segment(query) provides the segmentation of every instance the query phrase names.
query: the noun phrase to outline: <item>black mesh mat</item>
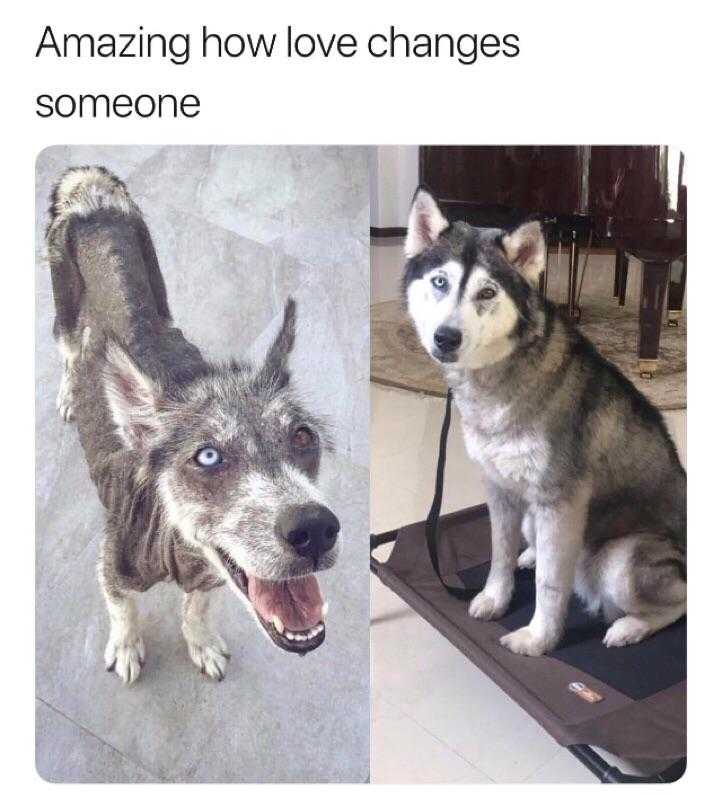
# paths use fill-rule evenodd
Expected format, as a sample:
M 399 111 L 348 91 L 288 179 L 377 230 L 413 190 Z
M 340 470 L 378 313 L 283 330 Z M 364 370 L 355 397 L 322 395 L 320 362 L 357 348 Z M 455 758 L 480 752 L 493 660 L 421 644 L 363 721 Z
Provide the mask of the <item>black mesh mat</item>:
M 620 648 L 607 648 L 601 643 L 608 626 L 586 613 L 579 599 L 573 598 L 571 602 L 564 635 L 557 648 L 547 655 L 561 660 L 581 671 L 593 676 L 633 699 L 640 700 L 683 681 L 686 676 L 686 617 L 640 643 Z M 533 571 L 525 570 L 516 572 L 515 592 L 508 613 L 498 622 L 510 631 L 528 624 L 532 618 L 535 601 Z M 486 563 L 459 572 L 459 577 L 466 587 L 480 590 L 486 580 L 490 565 Z
M 571 605 L 566 632 L 557 650 L 539 658 L 516 656 L 499 644 L 500 636 L 529 622 L 534 608 L 534 572 L 518 572 L 516 593 L 508 613 L 499 621 L 483 622 L 468 616 L 468 603 L 454 598 L 444 589 L 432 566 L 425 538 L 425 521 L 401 528 L 387 563 L 372 559 L 372 568 L 383 581 L 509 695 L 562 745 L 585 744 L 601 747 L 629 759 L 677 759 L 686 756 L 686 688 L 685 684 L 686 624 L 683 620 L 634 646 L 608 649 L 601 642 L 607 627 L 589 616 L 576 601 Z M 485 505 L 441 517 L 438 548 L 440 568 L 447 585 L 481 589 L 487 575 L 491 553 L 489 520 Z M 580 683 L 601 697 L 590 702 L 574 690 Z

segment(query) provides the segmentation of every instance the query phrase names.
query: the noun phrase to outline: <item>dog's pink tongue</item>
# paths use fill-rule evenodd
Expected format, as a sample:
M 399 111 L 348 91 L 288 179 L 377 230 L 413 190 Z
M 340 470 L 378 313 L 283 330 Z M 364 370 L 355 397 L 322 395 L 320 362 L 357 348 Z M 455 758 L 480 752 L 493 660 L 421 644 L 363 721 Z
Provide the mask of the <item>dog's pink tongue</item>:
M 286 629 L 301 631 L 312 628 L 322 621 L 323 600 L 317 580 L 313 575 L 280 582 L 258 579 L 248 576 L 248 593 L 252 604 L 261 617 L 267 622 L 271 622 L 275 616 L 279 618 Z

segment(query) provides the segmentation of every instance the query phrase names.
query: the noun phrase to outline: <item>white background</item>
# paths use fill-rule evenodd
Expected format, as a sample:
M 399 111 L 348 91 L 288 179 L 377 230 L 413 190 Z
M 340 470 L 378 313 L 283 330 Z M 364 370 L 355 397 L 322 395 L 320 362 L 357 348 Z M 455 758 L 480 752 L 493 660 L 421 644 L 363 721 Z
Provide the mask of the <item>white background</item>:
M 4 551 L 0 664 L 3 690 L 3 782 L 9 787 L 46 785 L 34 773 L 33 750 L 33 320 L 34 268 L 33 209 L 34 157 L 46 145 L 64 143 L 357 143 L 361 144 L 480 143 L 664 143 L 679 145 L 688 155 L 690 200 L 689 255 L 689 528 L 690 539 L 689 770 L 681 786 L 711 785 L 719 780 L 721 632 L 720 475 L 720 272 L 719 27 L 703 2 L 546 2 L 348 3 L 328 2 L 202 3 L 130 2 L 107 5 L 97 2 L 32 2 L 4 7 L 2 165 L 3 304 L 2 473 Z M 45 24 L 65 32 L 121 32 L 138 28 L 198 33 L 203 23 L 216 30 L 282 32 L 287 23 L 308 32 L 353 32 L 361 39 L 392 24 L 408 32 L 512 32 L 520 35 L 521 56 L 463 66 L 454 61 L 376 61 L 360 54 L 355 59 L 199 61 L 181 67 L 157 61 L 61 61 L 33 57 Z M 192 120 L 40 120 L 33 115 L 37 93 L 153 92 L 170 90 L 200 94 L 202 113 Z

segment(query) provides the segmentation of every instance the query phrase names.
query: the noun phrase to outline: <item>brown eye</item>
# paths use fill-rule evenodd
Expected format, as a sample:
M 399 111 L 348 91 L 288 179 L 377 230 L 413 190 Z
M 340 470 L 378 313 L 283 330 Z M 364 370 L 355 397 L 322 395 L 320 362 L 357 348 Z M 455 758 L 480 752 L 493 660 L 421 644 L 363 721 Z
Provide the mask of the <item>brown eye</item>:
M 496 290 L 491 287 L 486 287 L 482 289 L 477 295 L 477 299 L 485 300 L 489 300 L 496 296 Z
M 294 431 L 292 438 L 292 445 L 297 449 L 302 451 L 312 448 L 315 442 L 315 438 L 313 433 L 307 426 L 301 426 Z

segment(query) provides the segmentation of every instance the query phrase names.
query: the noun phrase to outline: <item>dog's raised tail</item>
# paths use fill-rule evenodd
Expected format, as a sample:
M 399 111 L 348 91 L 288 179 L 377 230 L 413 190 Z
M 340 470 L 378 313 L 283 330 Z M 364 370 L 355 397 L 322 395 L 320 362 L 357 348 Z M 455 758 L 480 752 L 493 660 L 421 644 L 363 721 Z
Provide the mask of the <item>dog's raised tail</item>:
M 82 245 L 88 245 L 88 236 L 79 236 L 82 229 L 91 229 L 91 235 L 104 234 L 105 245 L 113 249 L 112 257 L 136 261 L 142 260 L 159 317 L 170 320 L 165 287 L 152 241 L 139 208 L 132 199 L 123 181 L 103 166 L 87 165 L 66 170 L 54 186 L 49 199 L 49 222 L 46 232 L 46 253 L 51 273 L 56 311 L 55 336 L 60 339 L 68 339 L 74 335 L 84 291 L 84 278 L 81 273 Z M 107 254 L 103 266 L 105 270 L 124 266 L 107 259 Z M 103 216 L 100 230 L 93 227 L 94 220 Z M 91 242 L 89 256 L 94 256 Z M 111 237 L 118 245 L 110 245 Z
M 139 209 L 132 200 L 124 183 L 114 174 L 102 166 L 82 166 L 68 169 L 59 180 L 52 191 L 49 210 L 50 220 L 48 235 L 52 232 L 53 227 L 74 215 L 87 216 L 99 210 L 112 208 L 128 214 L 140 214 Z

